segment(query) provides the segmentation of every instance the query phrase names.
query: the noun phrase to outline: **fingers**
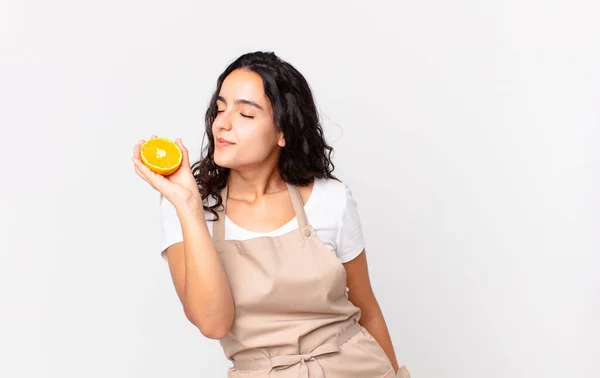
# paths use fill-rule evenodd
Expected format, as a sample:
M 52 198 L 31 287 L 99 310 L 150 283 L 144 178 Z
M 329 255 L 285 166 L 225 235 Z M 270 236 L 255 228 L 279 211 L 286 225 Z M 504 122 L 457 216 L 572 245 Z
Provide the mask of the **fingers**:
M 140 159 L 140 149 L 144 142 L 146 141 L 142 140 L 140 140 L 135 144 L 133 146 L 133 158 L 136 159 Z
M 134 161 L 134 169 L 136 173 L 139 176 L 146 182 L 151 185 L 153 185 L 150 182 L 144 175 L 138 167 L 135 160 Z
M 145 142 L 145 140 L 141 139 L 133 146 L 133 154 L 132 161 L 134 164 L 134 170 L 141 178 L 155 188 L 155 184 L 156 178 L 152 175 L 157 175 L 150 170 L 147 166 L 145 166 L 141 160 L 140 151 L 141 147 Z
M 158 191 L 161 185 L 161 181 L 164 180 L 164 177 L 154 172 L 144 164 L 141 160 L 133 158 L 134 167 L 137 174 L 154 188 Z
M 149 179 L 146 177 L 145 172 L 142 171 L 142 167 L 146 167 L 145 166 L 139 157 L 139 146 L 138 148 L 138 154 L 137 158 L 134 153 L 132 160 L 134 167 L 135 172 L 143 179 L 147 182 L 149 183 Z M 135 150 L 135 145 L 134 148 Z

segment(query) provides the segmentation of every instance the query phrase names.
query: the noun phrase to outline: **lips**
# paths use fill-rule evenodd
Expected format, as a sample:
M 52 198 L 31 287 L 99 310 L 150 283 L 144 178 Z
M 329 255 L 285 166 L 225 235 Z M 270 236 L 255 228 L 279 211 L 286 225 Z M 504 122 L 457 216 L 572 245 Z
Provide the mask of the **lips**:
M 232 142 L 223 138 L 217 138 L 217 146 L 222 147 L 230 146 L 234 144 L 236 144 Z

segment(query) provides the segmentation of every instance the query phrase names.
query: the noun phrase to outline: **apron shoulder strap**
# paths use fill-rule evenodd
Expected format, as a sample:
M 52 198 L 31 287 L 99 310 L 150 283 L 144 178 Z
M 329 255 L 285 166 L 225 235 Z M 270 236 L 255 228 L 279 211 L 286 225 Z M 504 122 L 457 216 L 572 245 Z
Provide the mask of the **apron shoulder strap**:
M 307 217 L 306 215 L 302 198 L 299 191 L 298 187 L 292 184 L 286 182 L 292 203 L 298 223 L 300 229 L 305 229 L 308 225 Z
M 223 241 L 225 237 L 225 218 L 226 214 L 227 192 L 227 185 L 225 188 L 221 190 L 222 205 L 223 209 L 217 212 L 219 216 L 218 220 L 213 222 L 213 241 Z

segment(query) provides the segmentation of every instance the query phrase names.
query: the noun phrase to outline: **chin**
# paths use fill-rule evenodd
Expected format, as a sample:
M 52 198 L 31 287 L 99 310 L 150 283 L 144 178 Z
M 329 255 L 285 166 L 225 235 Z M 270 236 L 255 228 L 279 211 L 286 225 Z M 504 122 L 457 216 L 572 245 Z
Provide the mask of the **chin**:
M 235 163 L 230 159 L 220 155 L 222 154 L 215 154 L 214 156 L 214 160 L 215 164 L 223 168 L 227 168 L 232 169 L 230 168 L 235 168 Z

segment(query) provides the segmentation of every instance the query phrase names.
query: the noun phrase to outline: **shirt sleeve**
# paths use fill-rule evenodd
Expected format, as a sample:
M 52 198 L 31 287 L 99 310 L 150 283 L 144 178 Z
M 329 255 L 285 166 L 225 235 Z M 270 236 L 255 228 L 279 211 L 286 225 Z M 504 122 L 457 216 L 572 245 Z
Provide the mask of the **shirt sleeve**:
M 356 202 L 352 195 L 351 189 L 345 184 L 345 201 L 344 208 L 338 229 L 338 234 L 336 240 L 336 254 L 343 264 L 350 261 L 359 255 L 365 247 L 365 242 L 360 219 Z
M 160 213 L 162 229 L 162 234 L 161 255 L 164 260 L 167 261 L 166 249 L 175 243 L 183 241 L 182 228 L 175 208 L 165 197 L 161 197 L 159 208 L 160 208 Z

